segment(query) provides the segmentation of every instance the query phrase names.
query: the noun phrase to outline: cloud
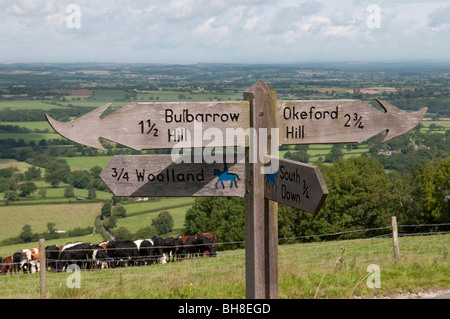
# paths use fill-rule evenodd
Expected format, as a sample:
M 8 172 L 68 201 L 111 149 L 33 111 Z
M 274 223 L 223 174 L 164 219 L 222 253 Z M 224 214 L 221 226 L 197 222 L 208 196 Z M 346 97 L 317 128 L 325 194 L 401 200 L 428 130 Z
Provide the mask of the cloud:
M 450 6 L 446 6 L 448 7 L 441 7 L 433 11 L 427 16 L 428 20 L 428 26 L 434 28 L 439 27 L 450 24 Z
M 444 0 L 378 0 L 374 2 L 380 7 L 381 28 L 370 28 L 366 21 L 370 14 L 366 8 L 375 1 L 369 0 L 339 0 L 333 1 L 307 0 L 159 0 L 126 2 L 122 0 L 20 0 L 14 1 L 0 0 L 0 41 L 4 49 L 0 50 L 0 63 L 41 61 L 48 62 L 69 62 L 88 61 L 194 63 L 200 61 L 223 62 L 292 62 L 319 59 L 349 59 L 354 60 L 406 58 L 429 58 L 450 56 L 450 5 Z M 66 23 L 69 14 L 65 11 L 71 3 L 79 5 L 81 12 L 81 28 L 69 28 Z

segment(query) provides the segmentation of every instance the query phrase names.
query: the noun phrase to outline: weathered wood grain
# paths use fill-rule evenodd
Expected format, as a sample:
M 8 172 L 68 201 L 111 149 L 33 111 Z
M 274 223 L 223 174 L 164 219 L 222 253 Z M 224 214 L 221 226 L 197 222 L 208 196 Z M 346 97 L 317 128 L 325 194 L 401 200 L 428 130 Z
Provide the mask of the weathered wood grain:
M 55 131 L 61 135 L 77 143 L 103 150 L 105 149 L 99 141 L 99 137 L 118 143 L 136 150 L 180 148 L 184 147 L 227 146 L 237 145 L 239 141 L 232 133 L 234 129 L 246 130 L 249 126 L 249 106 L 247 101 L 239 102 L 197 102 L 131 103 L 112 113 L 102 118 L 100 117 L 111 104 L 107 104 L 79 118 L 68 122 L 59 122 L 46 115 L 48 121 Z
M 360 100 L 320 100 L 300 101 L 278 101 L 277 108 L 277 126 L 280 130 L 280 144 L 319 144 L 360 143 L 387 129 L 382 141 L 386 141 L 396 136 L 403 134 L 415 127 L 425 115 L 427 108 L 422 109 L 414 113 L 403 111 L 388 103 L 377 100 L 385 112 L 379 110 Z
M 328 193 L 323 177 L 318 167 L 311 165 L 290 160 L 272 157 L 268 157 L 272 163 L 277 161 L 278 170 L 270 174 L 265 174 L 265 198 L 305 211 L 317 214 L 324 203 Z
M 261 158 L 256 161 L 249 161 L 250 153 L 254 151 L 253 147 L 258 147 L 252 144 L 246 151 L 246 184 L 245 207 L 245 221 L 246 271 L 246 296 L 250 299 L 278 299 L 278 203 L 264 198 L 264 176 L 262 172 L 263 164 Z M 263 139 L 267 144 L 279 142 L 274 139 L 260 135 L 260 129 L 265 128 L 269 132 L 275 124 L 276 105 L 277 93 L 272 88 L 262 81 L 258 81 L 244 93 L 244 99 L 250 103 L 250 124 L 259 140 Z M 272 150 L 269 144 L 266 150 Z
M 170 155 L 119 155 L 113 157 L 101 173 L 100 177 L 116 196 L 131 197 L 172 197 L 225 196 L 244 197 L 245 191 L 245 163 L 239 163 L 186 163 L 174 163 Z M 215 172 L 222 173 L 227 168 L 227 174 L 218 176 Z

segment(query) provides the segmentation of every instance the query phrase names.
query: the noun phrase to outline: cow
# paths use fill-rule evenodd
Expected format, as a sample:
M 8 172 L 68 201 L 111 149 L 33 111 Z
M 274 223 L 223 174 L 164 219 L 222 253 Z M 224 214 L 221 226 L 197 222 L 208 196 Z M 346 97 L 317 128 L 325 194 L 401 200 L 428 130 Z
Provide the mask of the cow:
M 154 236 L 150 239 L 152 239 L 154 246 L 153 257 L 157 263 L 159 263 L 163 264 L 167 263 L 166 254 L 166 250 L 165 250 L 167 247 L 164 239 L 159 237 Z
M 204 253 L 211 257 L 216 255 L 216 245 L 215 247 L 209 238 L 199 235 L 201 236 L 197 236 L 196 240 L 196 244 L 197 252 L 199 256 L 203 257 Z
M 139 255 L 137 263 L 139 265 L 147 265 L 152 263 L 153 259 L 152 257 L 154 252 L 154 248 L 153 250 L 154 245 L 153 241 L 150 239 L 143 239 L 141 240 L 135 240 L 134 242 L 139 252 Z
M 31 273 L 34 273 L 39 272 L 40 268 L 39 257 L 40 257 L 39 252 L 39 248 L 35 248 L 31 249 L 25 249 L 21 251 L 21 252 L 23 256 L 20 266 L 23 270 L 24 272 L 27 271 L 31 271 Z
M 110 261 L 110 257 L 104 249 L 98 245 L 87 243 L 82 243 L 78 244 L 70 245 L 70 247 L 65 247 L 61 252 L 57 264 L 57 270 L 62 271 L 66 268 L 71 264 L 75 264 L 81 268 L 79 269 L 93 269 L 95 265 L 102 262 L 109 263 Z
M 23 269 L 24 273 L 28 271 L 29 265 L 26 264 L 26 258 L 22 252 L 15 252 L 13 255 L 13 269 L 15 273 L 19 273 L 21 268 Z M 21 267 L 26 266 L 23 268 Z
M 187 236 L 181 236 L 179 237 L 182 241 L 184 245 L 185 244 L 188 238 L 192 237 L 196 237 L 194 236 L 189 235 Z
M 176 238 L 169 237 L 169 238 L 164 239 L 165 245 L 164 253 L 165 251 L 167 258 L 167 262 L 178 260 L 180 259 L 183 253 L 183 242 L 181 238 L 180 237 Z M 172 260 L 170 260 L 171 258 L 172 256 Z
M 182 259 L 183 255 L 184 255 L 184 251 L 183 242 L 181 238 L 182 237 L 178 237 L 174 239 L 175 249 L 175 256 L 176 260 L 178 260 Z
M 212 250 L 204 252 L 210 257 L 216 257 L 217 255 L 218 239 L 216 235 L 212 233 L 203 233 L 199 235 L 202 236 L 203 236 L 209 239 L 211 243 L 211 249 Z
M 184 256 L 187 258 L 191 258 L 196 257 L 198 253 L 197 240 L 197 236 L 185 236 L 186 238 L 184 244 Z
M 112 241 L 108 242 L 106 248 L 109 255 L 113 260 L 112 267 L 117 267 L 115 266 L 123 267 L 127 267 L 131 265 L 135 265 L 139 261 L 139 257 L 140 257 L 138 248 L 134 241 Z
M 57 269 L 56 265 L 59 258 L 60 252 L 60 247 L 57 245 L 53 245 L 45 247 L 46 267 L 46 269 L 55 270 Z
M 6 256 L 0 264 L 0 275 L 5 275 L 9 272 L 13 272 L 14 270 L 14 261 L 13 256 L 8 256 L 7 258 Z

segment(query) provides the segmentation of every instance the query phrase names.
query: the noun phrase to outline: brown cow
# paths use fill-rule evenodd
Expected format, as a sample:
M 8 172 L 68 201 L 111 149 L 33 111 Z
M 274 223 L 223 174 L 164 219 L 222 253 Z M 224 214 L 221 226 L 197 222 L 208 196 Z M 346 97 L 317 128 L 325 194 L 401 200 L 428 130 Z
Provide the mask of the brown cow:
M 1 266 L 0 270 L 0 274 L 4 275 L 8 273 L 8 272 L 12 272 L 14 268 L 14 265 L 13 256 L 7 256 L 0 265 Z
M 30 268 L 32 273 L 34 273 L 39 272 L 40 268 L 39 259 L 39 248 L 34 248 L 32 249 L 25 249 L 21 252 L 24 257 L 21 263 L 21 267 L 23 267 L 26 263 Z
M 189 235 L 190 236 L 181 236 L 180 238 L 182 239 L 183 243 L 184 244 L 185 244 L 188 238 L 193 237 L 194 237 L 196 240 L 197 236 L 193 236 Z

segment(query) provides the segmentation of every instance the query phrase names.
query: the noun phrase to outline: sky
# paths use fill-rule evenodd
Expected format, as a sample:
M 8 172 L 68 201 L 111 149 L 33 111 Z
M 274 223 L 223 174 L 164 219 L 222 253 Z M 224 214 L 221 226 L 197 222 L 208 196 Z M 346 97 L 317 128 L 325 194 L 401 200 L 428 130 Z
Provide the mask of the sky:
M 200 63 L 287 63 L 369 61 L 450 61 L 450 0 L 278 0 L 136 0 L 132 1 L 118 0 L 0 0 L 0 63 L 74 63 L 81 62 L 191 64 Z

